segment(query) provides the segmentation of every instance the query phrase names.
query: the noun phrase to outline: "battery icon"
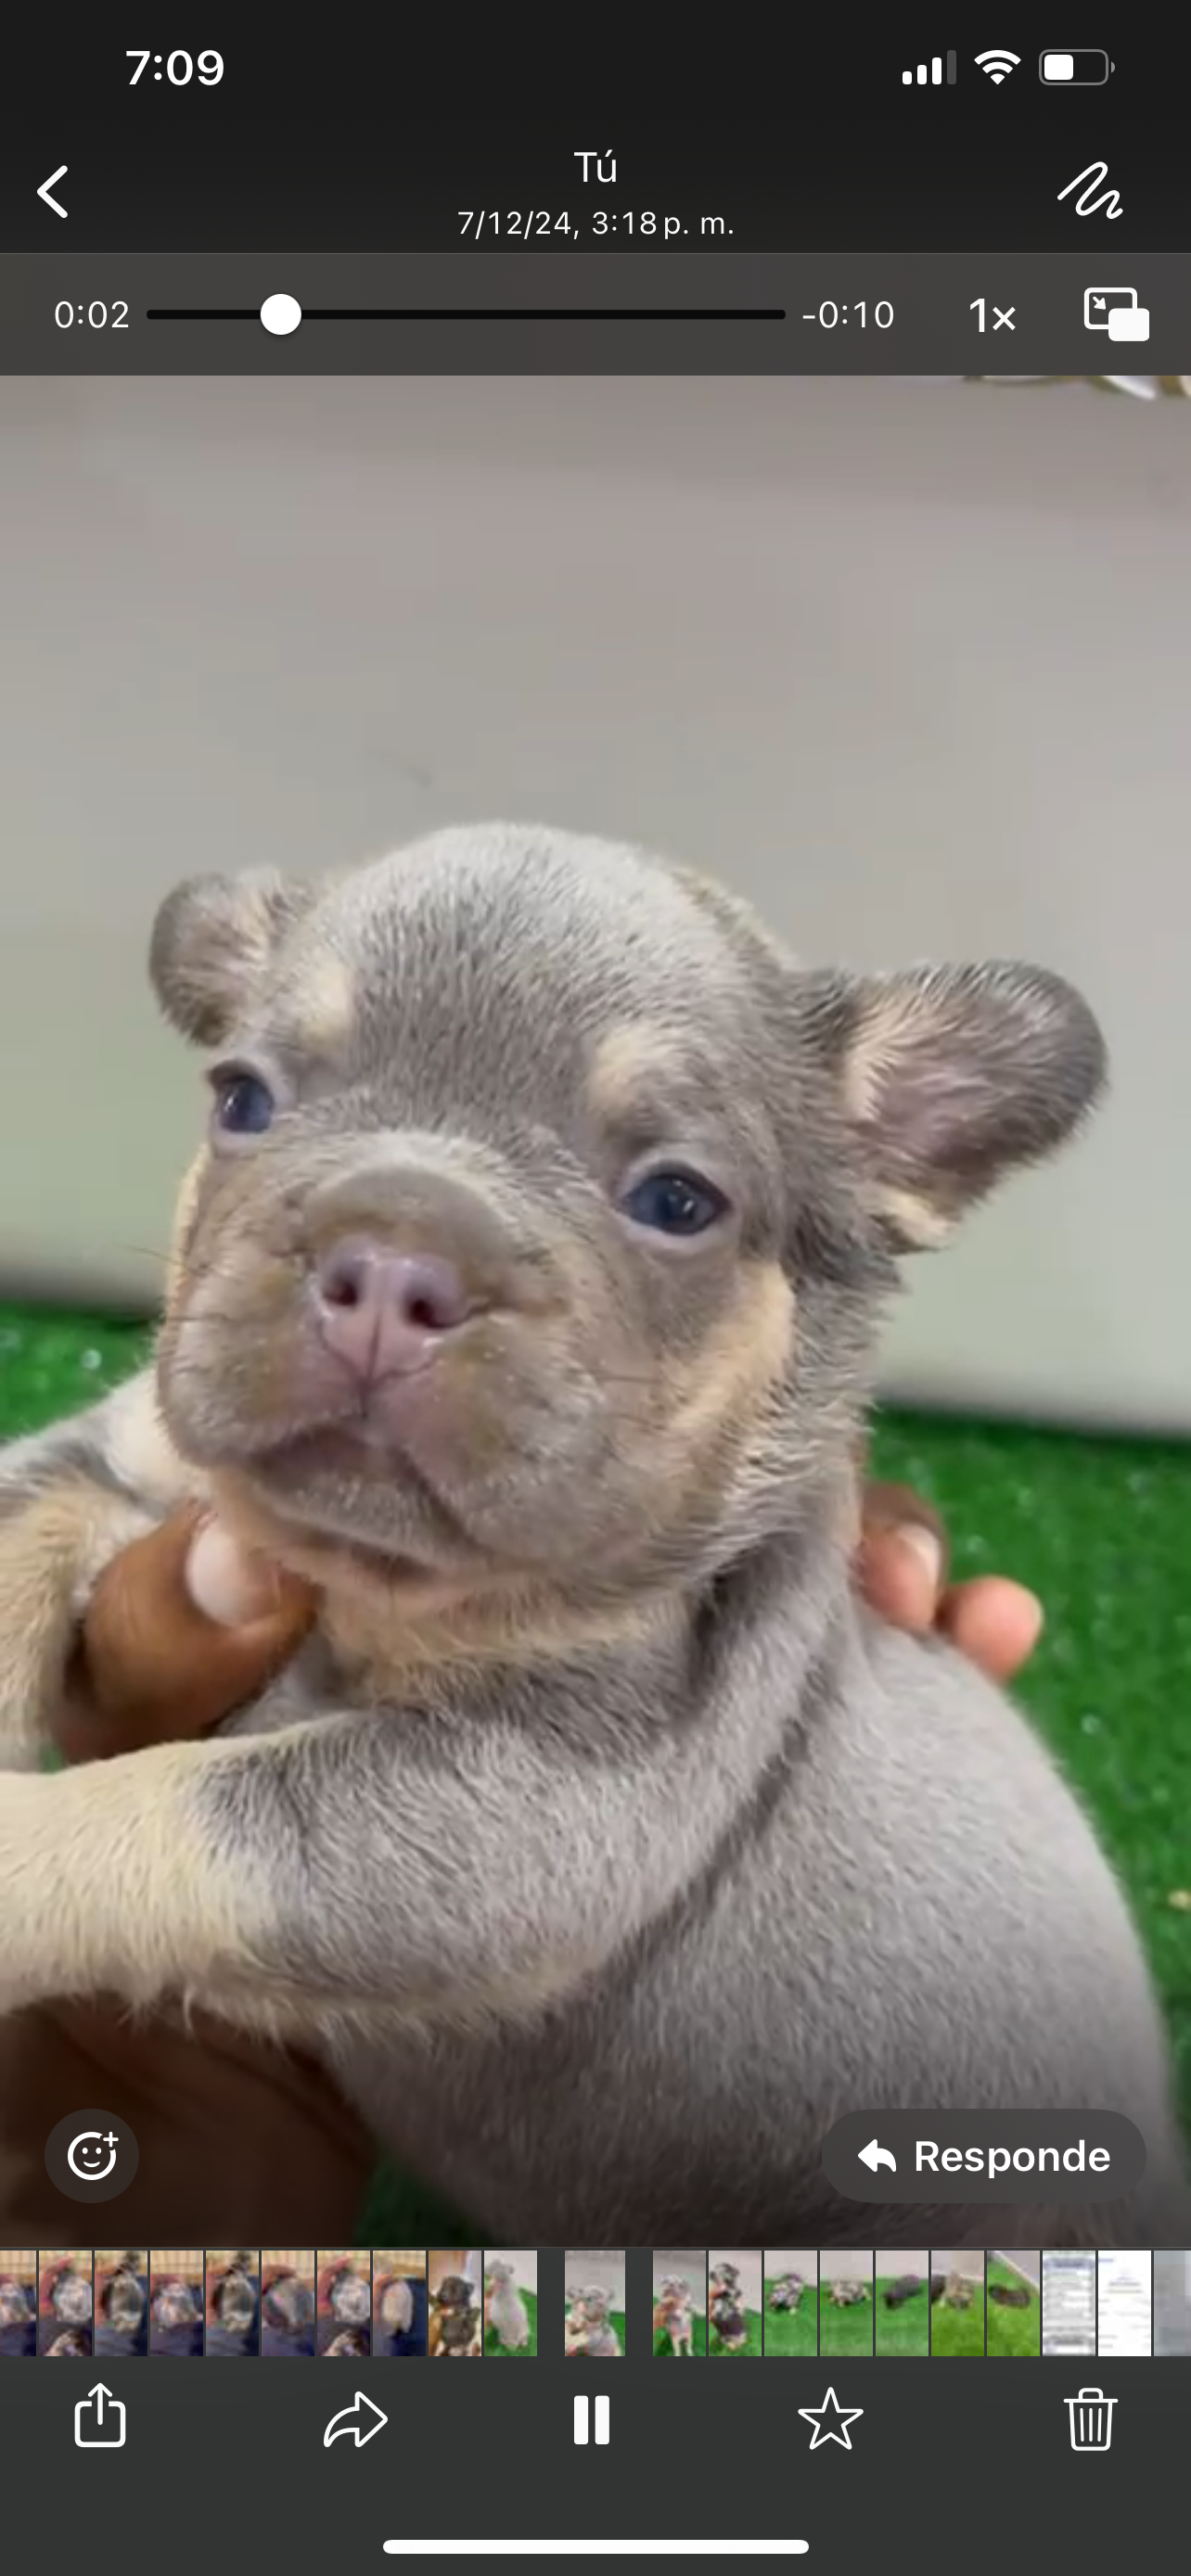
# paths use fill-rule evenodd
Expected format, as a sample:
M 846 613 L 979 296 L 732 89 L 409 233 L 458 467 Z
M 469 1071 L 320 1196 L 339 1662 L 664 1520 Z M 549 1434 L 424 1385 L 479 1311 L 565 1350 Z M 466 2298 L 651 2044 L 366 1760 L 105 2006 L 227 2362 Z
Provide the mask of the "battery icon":
M 1082 49 L 1044 50 L 1039 59 L 1040 80 L 1047 85 L 1103 85 L 1115 67 L 1103 48 Z

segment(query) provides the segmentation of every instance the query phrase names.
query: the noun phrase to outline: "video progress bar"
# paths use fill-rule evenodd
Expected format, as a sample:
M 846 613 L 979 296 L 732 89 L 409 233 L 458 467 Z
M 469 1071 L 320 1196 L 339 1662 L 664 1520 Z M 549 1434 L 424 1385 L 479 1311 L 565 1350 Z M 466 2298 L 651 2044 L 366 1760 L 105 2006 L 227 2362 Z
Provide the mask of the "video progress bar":
M 540 321 L 545 322 L 785 322 L 786 308 L 483 308 L 302 308 L 302 321 L 397 322 Z M 261 307 L 247 308 L 148 308 L 145 318 L 151 322 L 261 322 Z

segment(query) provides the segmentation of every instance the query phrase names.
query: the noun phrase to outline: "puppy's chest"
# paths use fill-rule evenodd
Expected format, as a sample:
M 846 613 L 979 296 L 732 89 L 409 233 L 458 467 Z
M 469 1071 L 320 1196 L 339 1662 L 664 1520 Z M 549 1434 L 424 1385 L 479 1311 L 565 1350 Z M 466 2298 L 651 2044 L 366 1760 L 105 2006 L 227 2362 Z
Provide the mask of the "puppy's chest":
M 303 1722 L 317 1722 L 358 1714 L 363 1717 L 400 1712 L 449 1711 L 455 1717 L 470 1717 L 472 1692 L 458 1691 L 448 1698 L 439 1672 L 394 1664 L 336 1641 L 321 1626 L 314 1631 L 288 1665 L 254 1703 L 228 1720 L 219 1732 L 237 1735 L 271 1733 Z
M 227 1720 L 219 1732 L 229 1735 L 267 1734 L 304 1722 L 325 1720 L 354 1712 L 372 1713 L 385 1703 L 385 1694 L 377 1688 L 377 1675 L 336 1653 L 321 1631 L 316 1630 L 286 1668 L 254 1703 Z

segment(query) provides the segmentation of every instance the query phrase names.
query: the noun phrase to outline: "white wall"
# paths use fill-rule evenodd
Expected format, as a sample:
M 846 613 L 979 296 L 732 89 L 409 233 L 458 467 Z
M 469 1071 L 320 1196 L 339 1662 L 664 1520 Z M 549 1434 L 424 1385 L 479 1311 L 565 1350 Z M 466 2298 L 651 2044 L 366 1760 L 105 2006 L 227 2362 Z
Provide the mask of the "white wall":
M 748 890 L 807 955 L 885 964 L 929 954 L 1030 954 L 1072 973 L 1099 1008 L 1115 1048 L 1116 1099 L 1083 1146 L 1051 1174 L 1020 1182 L 942 1262 L 922 1262 L 888 1345 L 888 1385 L 905 1394 L 1187 1430 L 1188 1104 L 1191 1093 L 1186 765 L 1191 533 L 1191 409 L 1104 396 L 855 380 L 9 381 L 0 383 L 0 1279 L 145 1298 L 199 1110 L 194 1070 L 155 1022 L 141 964 L 155 902 L 187 871 L 279 859 L 308 870 L 361 858 L 438 822 L 495 815 L 548 819 L 663 845 Z

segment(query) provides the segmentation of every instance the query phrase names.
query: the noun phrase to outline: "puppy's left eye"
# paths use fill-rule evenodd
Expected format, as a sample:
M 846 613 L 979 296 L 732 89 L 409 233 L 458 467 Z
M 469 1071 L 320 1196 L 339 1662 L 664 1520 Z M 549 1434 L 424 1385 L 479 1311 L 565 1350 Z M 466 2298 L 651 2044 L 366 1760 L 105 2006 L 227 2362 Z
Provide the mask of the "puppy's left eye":
M 268 1084 L 259 1076 L 244 1068 L 230 1066 L 216 1069 L 210 1078 L 214 1097 L 214 1123 L 219 1131 L 226 1134 L 247 1135 L 264 1133 L 271 1125 L 276 1113 L 276 1103 Z
M 691 1237 L 703 1233 L 727 1213 L 729 1204 L 723 1193 L 707 1180 L 683 1170 L 662 1170 L 639 1181 L 621 1202 L 623 1212 L 637 1225 L 671 1236 Z

